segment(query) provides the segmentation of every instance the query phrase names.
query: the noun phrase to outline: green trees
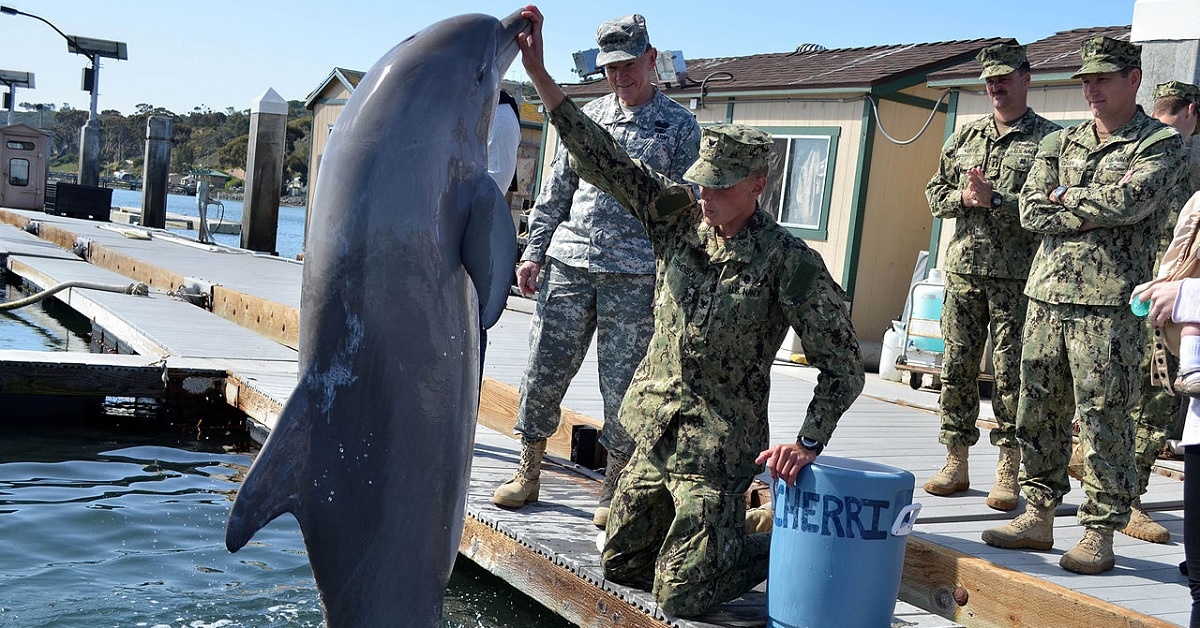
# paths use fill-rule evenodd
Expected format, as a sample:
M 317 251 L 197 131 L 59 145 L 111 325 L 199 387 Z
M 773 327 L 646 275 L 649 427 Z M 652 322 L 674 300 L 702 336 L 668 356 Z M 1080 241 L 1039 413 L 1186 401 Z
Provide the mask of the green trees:
M 140 103 L 133 114 L 125 115 L 113 109 L 99 113 L 101 124 L 101 160 L 107 172 L 122 170 L 140 170 L 144 151 L 146 120 L 151 114 L 173 118 L 172 172 L 185 172 L 197 169 L 211 168 L 227 171 L 245 168 L 250 120 L 249 111 L 230 108 L 218 112 L 202 105 L 183 115 L 146 103 Z M 59 108 L 53 104 L 22 102 L 12 121 L 44 129 L 51 134 L 51 170 L 76 171 L 80 129 L 88 118 L 88 110 L 75 109 L 65 103 Z M 286 181 L 298 177 L 302 183 L 307 184 L 309 149 L 309 136 L 313 117 L 301 101 L 290 101 L 284 162 Z

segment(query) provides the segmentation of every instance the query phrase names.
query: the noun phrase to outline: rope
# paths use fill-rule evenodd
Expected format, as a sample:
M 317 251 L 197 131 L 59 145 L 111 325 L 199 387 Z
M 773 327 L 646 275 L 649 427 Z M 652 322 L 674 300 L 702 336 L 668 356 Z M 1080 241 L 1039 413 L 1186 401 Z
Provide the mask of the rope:
M 70 288 L 80 288 L 129 294 L 139 296 L 149 296 L 149 287 L 145 284 L 140 282 L 126 285 L 114 284 L 104 284 L 75 280 L 60 283 L 46 290 L 20 300 L 0 304 L 0 311 L 10 311 L 39 302 L 60 291 Z

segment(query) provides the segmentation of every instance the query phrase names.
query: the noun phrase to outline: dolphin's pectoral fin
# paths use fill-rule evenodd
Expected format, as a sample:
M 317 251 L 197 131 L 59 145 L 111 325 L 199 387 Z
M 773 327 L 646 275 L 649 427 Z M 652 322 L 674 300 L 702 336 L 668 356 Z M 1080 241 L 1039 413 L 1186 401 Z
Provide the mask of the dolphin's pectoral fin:
M 480 324 L 485 329 L 494 325 L 503 311 L 510 288 L 516 260 L 516 235 L 509 207 L 493 180 L 487 176 L 481 176 L 477 182 L 462 243 L 462 262 L 476 289 L 480 304 Z
M 305 463 L 308 458 L 310 417 L 308 398 L 301 384 L 293 393 L 238 492 L 227 523 L 226 544 L 229 551 L 235 552 L 244 546 L 257 531 L 284 512 L 296 512 Z

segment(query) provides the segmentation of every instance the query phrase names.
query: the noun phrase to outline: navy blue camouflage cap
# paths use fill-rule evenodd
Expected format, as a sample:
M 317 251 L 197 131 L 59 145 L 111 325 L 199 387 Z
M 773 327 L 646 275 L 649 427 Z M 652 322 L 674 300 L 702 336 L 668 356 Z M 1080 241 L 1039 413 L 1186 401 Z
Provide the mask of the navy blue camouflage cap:
M 1172 96 L 1178 97 L 1197 105 L 1200 106 L 1200 89 L 1195 85 L 1179 81 L 1170 81 L 1156 85 L 1152 97 L 1155 101 L 1160 98 Z
M 1083 75 L 1122 71 L 1128 68 L 1141 68 L 1141 47 L 1126 41 L 1103 36 L 1086 39 L 1082 44 L 1080 52 L 1083 63 L 1081 67 L 1071 78 L 1078 78 Z
M 600 67 L 615 63 L 638 58 L 650 47 L 644 16 L 637 14 L 631 15 L 603 22 L 599 27 L 596 34 L 596 41 L 600 49 L 596 59 L 596 65 Z
M 768 155 L 774 143 L 770 135 L 756 128 L 744 125 L 721 124 L 703 128 L 698 159 L 684 174 L 683 180 L 709 188 L 720 189 L 729 188 L 747 177 L 753 172 L 766 168 Z
M 978 54 L 976 58 L 981 64 L 983 68 L 979 79 L 986 79 L 990 77 L 999 76 L 1014 72 L 1027 62 L 1026 47 L 1018 44 L 999 44 L 984 48 Z

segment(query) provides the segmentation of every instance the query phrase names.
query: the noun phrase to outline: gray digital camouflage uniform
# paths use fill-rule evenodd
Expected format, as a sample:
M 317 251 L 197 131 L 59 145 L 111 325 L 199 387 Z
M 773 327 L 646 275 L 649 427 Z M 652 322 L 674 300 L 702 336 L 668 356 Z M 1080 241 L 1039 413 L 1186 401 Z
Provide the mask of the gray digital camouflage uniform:
M 947 272 L 941 327 L 945 344 L 939 405 L 942 425 L 938 441 L 949 446 L 973 446 L 979 439 L 978 419 L 979 411 L 978 375 L 990 323 L 991 327 L 995 381 L 992 403 L 998 427 L 989 431 L 992 445 L 1016 447 L 1016 417 L 1020 379 L 1021 335 L 1028 303 L 1023 291 L 1039 237 L 1020 226 L 1018 199 L 1042 138 L 1061 127 L 1029 110 L 1000 135 L 991 115 L 962 127 L 944 144 L 939 167 L 925 189 L 934 218 L 956 218 L 955 230 L 941 267 Z M 961 198 L 968 185 L 967 171 L 978 166 L 1004 200 L 999 207 L 963 207 Z
M 1082 526 L 1120 530 L 1126 525 L 1136 485 L 1134 465 L 1134 426 L 1128 415 L 1141 390 L 1140 366 L 1145 354 L 1145 333 L 1140 320 L 1129 311 L 1128 300 L 1133 286 L 1150 279 L 1163 224 L 1177 179 L 1186 171 L 1179 134 L 1145 115 L 1139 108 L 1131 120 L 1100 143 L 1092 120 L 1046 136 L 1021 194 L 1021 222 L 1027 229 L 1044 234 L 1025 289 L 1030 301 L 1025 329 L 1017 428 L 1023 451 L 1024 471 L 1021 482 L 1026 499 L 1038 508 L 1055 508 L 1070 489 L 1067 472 L 1073 414 L 1079 416 L 1085 464 L 1083 484 L 1085 496 L 1077 517 Z M 1065 185 L 1061 205 L 1049 201 L 1049 191 Z M 1086 229 L 1085 221 L 1097 227 Z
M 861 355 L 844 303 L 846 295 L 827 272 L 821 257 L 759 209 L 736 236 L 723 240 L 701 220 L 690 186 L 675 185 L 645 165 L 630 160 L 610 138 L 568 99 L 549 116 L 570 150 L 578 174 L 609 191 L 648 228 L 659 267 L 655 297 L 654 335 L 621 407 L 621 420 L 636 444 L 634 455 L 619 483 L 608 523 L 603 565 L 607 579 L 652 589 L 663 611 L 675 615 L 694 615 L 745 592 L 767 577 L 769 534 L 745 534 L 745 491 L 760 468 L 754 458 L 769 445 L 768 403 L 771 361 L 789 326 L 799 332 L 808 360 L 821 371 L 800 435 L 827 444 L 840 417 L 861 391 L 864 379 Z
M 629 456 L 633 444 L 616 418 L 621 400 L 652 333 L 652 306 L 655 265 L 645 228 L 611 197 L 578 177 L 560 149 L 554 160 L 552 172 L 531 211 L 527 246 L 521 258 L 543 265 L 541 285 L 529 335 L 529 359 L 521 386 L 516 432 L 532 439 L 548 438 L 559 427 L 560 405 L 572 378 L 577 373 L 595 331 L 605 426 L 599 441 L 608 449 Z M 677 182 L 698 154 L 699 128 L 692 113 L 656 90 L 654 97 L 635 111 L 622 107 L 613 93 L 589 103 L 583 111 L 617 138 L 623 149 Z

